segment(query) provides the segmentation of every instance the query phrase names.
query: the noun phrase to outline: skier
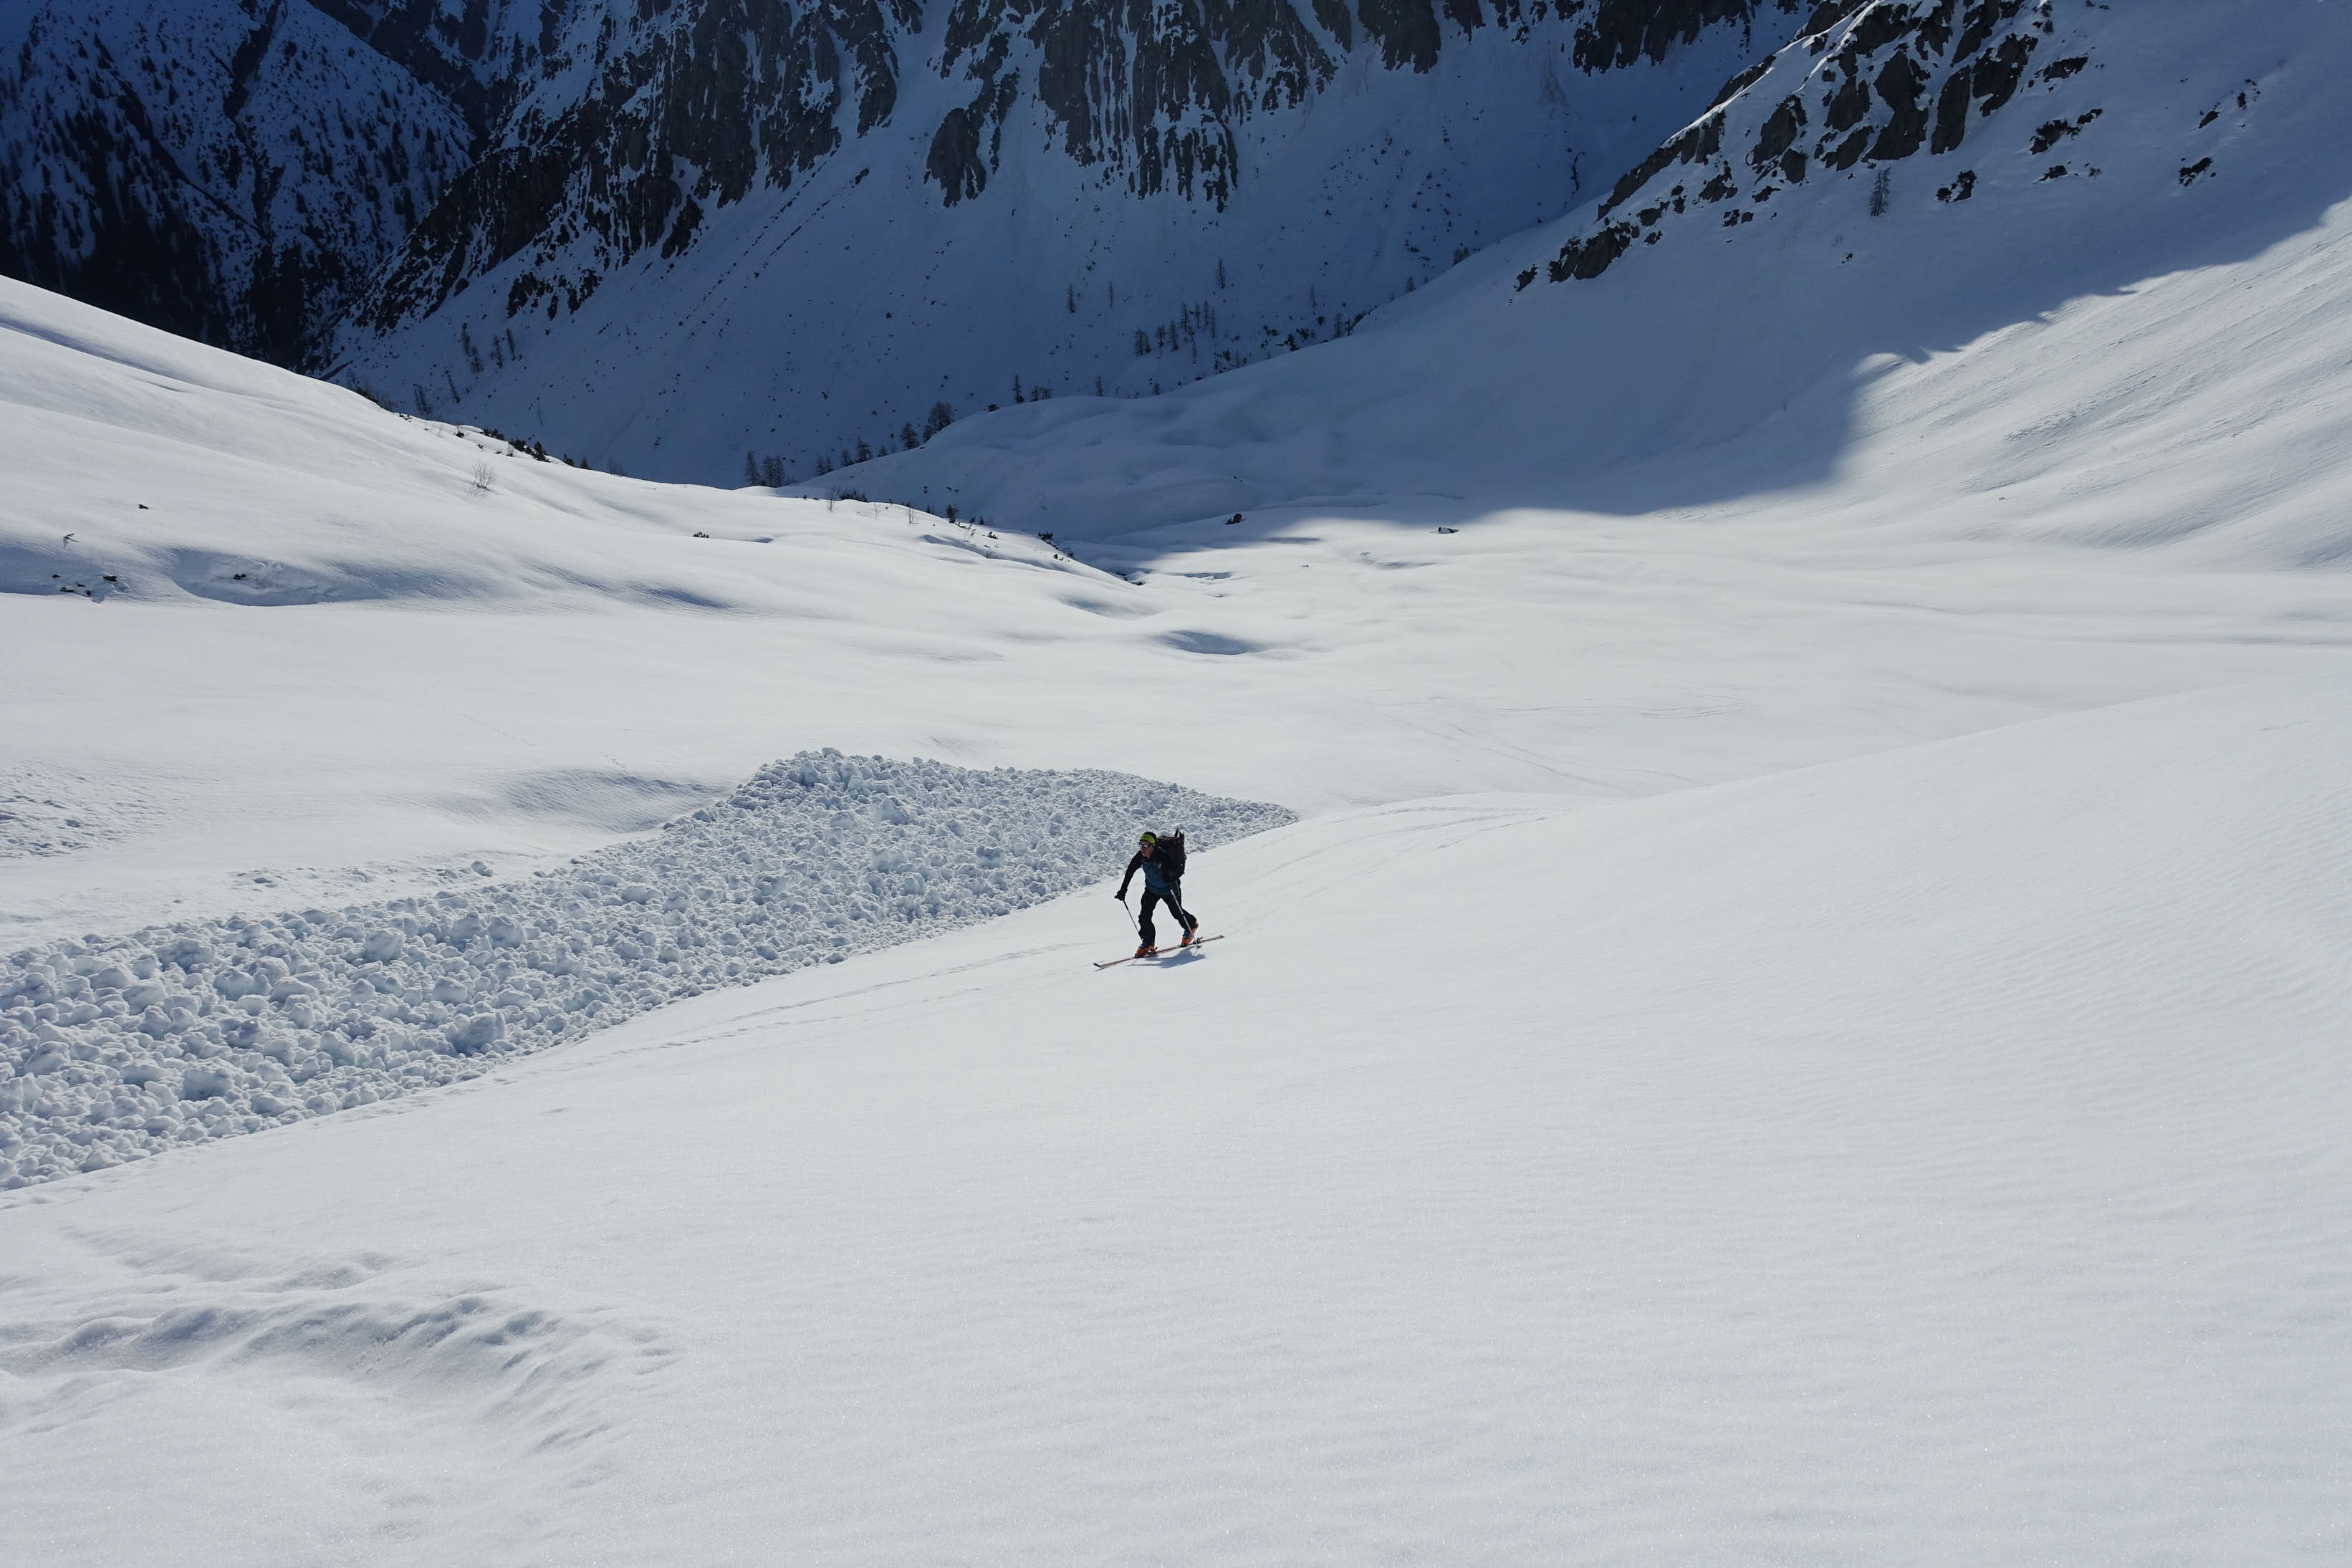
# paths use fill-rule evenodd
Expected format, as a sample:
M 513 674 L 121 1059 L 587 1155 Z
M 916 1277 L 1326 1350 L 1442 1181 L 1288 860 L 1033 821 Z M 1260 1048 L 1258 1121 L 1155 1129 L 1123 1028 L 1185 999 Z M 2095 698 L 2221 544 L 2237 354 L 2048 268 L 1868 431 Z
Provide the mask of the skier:
M 1180 946 L 1188 946 L 1194 941 L 1200 922 L 1181 905 L 1181 880 L 1184 867 L 1183 834 L 1180 831 L 1165 839 L 1148 830 L 1139 835 L 1139 849 L 1128 864 L 1117 897 L 1124 903 L 1129 883 L 1139 869 L 1146 883 L 1139 927 L 1139 943 L 1135 956 L 1147 956 L 1157 951 L 1153 915 L 1156 904 L 1164 901 L 1184 932 Z

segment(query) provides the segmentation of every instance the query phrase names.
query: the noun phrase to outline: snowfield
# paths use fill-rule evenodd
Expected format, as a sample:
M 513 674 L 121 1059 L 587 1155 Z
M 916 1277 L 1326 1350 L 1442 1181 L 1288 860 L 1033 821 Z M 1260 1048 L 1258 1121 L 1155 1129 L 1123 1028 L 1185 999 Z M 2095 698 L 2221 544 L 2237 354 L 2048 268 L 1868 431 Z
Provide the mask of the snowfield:
M 0 1209 L 8 1301 L 0 1445 L 19 1561 L 337 1562 L 1614 1563 L 2337 1562 L 2352 1525 L 2343 1413 L 2352 1402 L 2352 1218 L 2339 1143 L 2352 1103 L 2339 1058 L 2352 991 L 2351 689 L 2293 681 L 2107 709 L 1708 789 L 1581 809 L 1528 797 L 1465 798 L 1337 813 L 1233 844 L 1192 875 L 1234 937 L 1179 964 L 1096 972 L 1116 916 L 1091 896 L 676 1006 L 448 1090 L 16 1193 Z
M 165 1147 L 347 1109 L 476 1075 L 487 1059 L 538 1049 L 678 999 L 1003 915 L 1095 880 L 1127 852 L 1137 823 L 1160 823 L 1202 850 L 1292 820 L 1289 811 L 1111 774 L 963 769 L 825 752 L 773 763 L 726 797 L 665 825 L 659 835 L 581 856 L 530 880 L 362 905 L 180 924 L 125 936 L 58 940 L 0 964 L 0 1189 L 108 1166 Z
M 1590 228 L 1591 210 L 1493 248 L 1349 337 L 1156 400 L 1026 403 L 846 476 L 871 498 L 655 486 L 567 467 L 0 281 L 0 1561 L 42 1564 L 828 1563 L 2329 1563 L 2352 1559 L 2352 229 L 2346 8 L 2164 5 L 2055 16 L 2093 63 L 2032 78 L 2064 153 L 1977 125 L 1966 202 L 1920 194 L 1932 152 L 1876 180 L 1813 171 L 1736 225 L 1668 219 L 1597 279 L 1515 284 Z M 1185 824 L 1209 843 L 1186 888 L 1227 941 L 1098 973 L 1134 936 L 1106 898 L 1137 828 Z

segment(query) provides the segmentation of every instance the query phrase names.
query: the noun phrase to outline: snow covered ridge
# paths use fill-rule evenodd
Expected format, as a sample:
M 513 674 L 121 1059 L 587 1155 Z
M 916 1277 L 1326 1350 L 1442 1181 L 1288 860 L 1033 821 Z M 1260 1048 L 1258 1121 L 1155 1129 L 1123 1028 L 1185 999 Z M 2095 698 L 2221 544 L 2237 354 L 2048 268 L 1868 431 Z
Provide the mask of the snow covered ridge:
M 327 1113 L 476 1075 L 485 1059 L 538 1050 L 680 998 L 920 937 L 1036 904 L 1116 872 L 1139 826 L 1182 827 L 1202 850 L 1294 821 L 1291 811 L 1107 771 L 968 770 L 932 761 L 848 757 L 829 748 L 771 764 L 725 799 L 667 824 L 657 835 L 603 851 L 528 881 L 346 908 L 194 923 L 20 950 L 0 967 L 0 1188 L 132 1160 L 163 1148 Z

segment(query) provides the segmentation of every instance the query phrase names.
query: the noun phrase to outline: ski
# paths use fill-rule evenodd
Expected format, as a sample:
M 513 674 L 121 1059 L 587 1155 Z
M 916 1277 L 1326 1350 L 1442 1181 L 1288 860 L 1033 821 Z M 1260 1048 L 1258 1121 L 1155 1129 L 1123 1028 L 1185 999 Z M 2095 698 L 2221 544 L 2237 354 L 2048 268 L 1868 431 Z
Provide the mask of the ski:
M 1094 967 L 1100 969 L 1115 967 L 1146 958 L 1164 959 L 1180 956 L 1213 941 L 1223 939 L 1221 935 L 1195 939 L 1192 944 L 1160 948 L 1148 954 L 1132 954 L 1118 959 L 1097 963 Z

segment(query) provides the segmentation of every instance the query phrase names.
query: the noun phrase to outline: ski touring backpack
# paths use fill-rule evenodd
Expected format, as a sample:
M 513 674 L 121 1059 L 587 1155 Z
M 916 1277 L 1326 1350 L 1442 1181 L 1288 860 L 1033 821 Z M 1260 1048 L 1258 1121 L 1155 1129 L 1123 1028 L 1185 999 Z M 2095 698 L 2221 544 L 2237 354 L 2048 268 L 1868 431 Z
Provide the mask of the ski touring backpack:
M 1187 861 L 1183 831 L 1180 831 L 1160 837 L 1157 841 L 1155 859 L 1160 862 L 1164 875 L 1172 880 L 1182 877 Z

